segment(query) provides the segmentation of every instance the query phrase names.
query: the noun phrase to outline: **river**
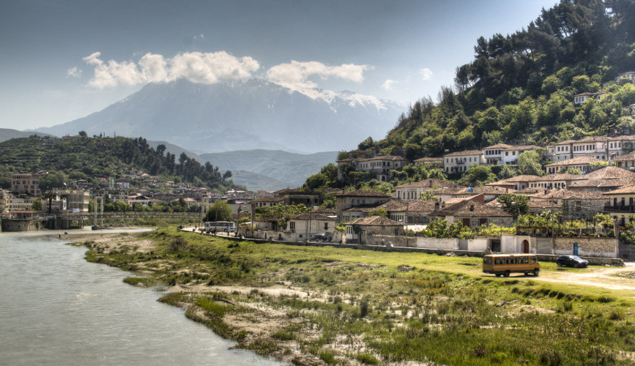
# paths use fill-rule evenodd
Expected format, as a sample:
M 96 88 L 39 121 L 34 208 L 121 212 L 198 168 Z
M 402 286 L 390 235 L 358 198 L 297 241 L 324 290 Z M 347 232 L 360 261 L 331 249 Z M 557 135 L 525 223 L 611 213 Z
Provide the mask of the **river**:
M 155 290 L 130 286 L 121 281 L 130 273 L 101 264 L 88 263 L 84 258 L 86 248 L 67 245 L 65 241 L 40 233 L 0 233 L 0 365 L 220 365 L 279 365 L 280 363 L 264 359 L 246 351 L 229 349 L 234 343 L 221 338 L 205 327 L 184 317 L 183 310 L 156 301 L 162 294 Z

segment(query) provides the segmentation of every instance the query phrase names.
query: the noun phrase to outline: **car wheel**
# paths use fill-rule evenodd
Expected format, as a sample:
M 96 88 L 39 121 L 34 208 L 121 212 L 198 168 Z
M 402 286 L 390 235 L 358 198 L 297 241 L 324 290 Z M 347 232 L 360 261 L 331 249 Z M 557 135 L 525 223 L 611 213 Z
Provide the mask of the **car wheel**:
M 575 263 L 574 266 L 576 268 L 580 268 L 580 264 L 579 263 Z
M 538 269 L 534 269 L 533 273 L 535 277 L 538 277 L 539 275 L 539 271 Z
M 509 277 L 510 273 L 510 271 L 505 271 L 504 273 L 504 277 Z
M 496 277 L 500 277 L 502 275 L 500 273 L 496 273 L 495 275 Z

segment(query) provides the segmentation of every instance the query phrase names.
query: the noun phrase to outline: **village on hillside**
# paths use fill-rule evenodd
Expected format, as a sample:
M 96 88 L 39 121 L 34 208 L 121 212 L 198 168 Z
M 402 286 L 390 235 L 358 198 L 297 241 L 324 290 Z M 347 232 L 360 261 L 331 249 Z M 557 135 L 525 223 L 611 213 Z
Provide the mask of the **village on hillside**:
M 217 202 L 224 202 L 231 211 L 229 219 L 239 224 L 235 234 L 247 238 L 300 243 L 316 241 L 344 244 L 417 248 L 448 251 L 530 253 L 550 255 L 571 254 L 602 258 L 635 258 L 635 154 L 635 136 L 629 131 L 616 131 L 612 136 L 595 136 L 552 143 L 547 146 L 496 144 L 478 150 L 448 151 L 441 157 L 428 157 L 412 160 L 396 155 L 380 155 L 364 150 L 340 153 L 337 163 L 337 180 L 344 180 L 354 171 L 367 180 L 393 183 L 405 168 L 418 165 L 456 177 L 469 173 L 473 167 L 519 167 L 521 156 L 531 153 L 549 162 L 539 174 L 521 174 L 482 185 L 462 186 L 455 182 L 430 177 L 397 185 L 391 194 L 370 190 L 312 190 L 308 187 L 280 190 L 275 192 L 230 190 L 221 194 L 180 182 L 168 181 L 134 169 L 122 177 L 96 177 L 90 183 L 84 179 L 64 183 L 66 189 L 41 190 L 40 179 L 49 172 L 12 173 L 10 191 L 0 191 L 0 209 L 3 231 L 23 231 L 41 228 L 64 229 L 98 224 L 98 220 L 115 214 L 169 216 L 179 213 L 202 226 L 205 217 L 216 220 L 219 216 L 207 214 Z M 584 93 L 573 96 L 575 104 L 582 104 L 591 98 L 602 98 L 603 93 Z M 617 77 L 635 84 L 635 72 L 626 72 Z M 630 105 L 626 114 L 634 115 L 635 107 Z M 279 205 L 291 208 L 275 210 Z
M 148 206 L 178 204 L 181 210 L 202 221 L 211 204 L 222 200 L 232 209 L 233 219 L 239 223 L 237 235 L 247 238 L 300 243 L 315 241 L 345 244 L 418 248 L 451 251 L 530 253 L 554 255 L 575 253 L 584 256 L 628 259 L 635 257 L 633 226 L 635 214 L 635 136 L 595 137 L 552 144 L 545 149 L 552 164 L 545 165 L 547 175 L 520 175 L 478 187 L 467 187 L 439 179 L 426 179 L 399 185 L 391 195 L 368 190 L 331 190 L 336 200 L 330 209 L 324 206 L 324 193 L 305 189 L 286 189 L 274 192 L 228 191 L 222 196 L 205 189 L 167 182 L 170 190 L 152 194 L 149 188 L 160 183 L 156 178 L 140 172 L 123 178 L 98 180 L 104 184 L 96 188 L 81 180 L 69 184 L 68 190 L 40 191 L 39 178 L 47 172 L 12 175 L 10 191 L 2 191 L 0 206 L 5 231 L 34 229 L 33 223 L 51 219 L 51 215 L 58 215 L 68 221 L 67 228 L 80 221 L 85 224 L 95 215 L 104 215 L 104 204 L 125 203 L 132 213 L 144 211 Z M 441 167 L 447 172 L 466 171 L 473 165 L 516 165 L 520 152 L 536 150 L 540 147 L 497 144 L 481 150 L 448 153 L 441 158 L 427 158 L 411 161 L 399 156 L 381 156 L 338 160 L 339 167 L 352 163 L 358 171 L 371 173 L 378 181 L 386 181 L 410 163 Z M 264 208 L 299 205 L 304 208 L 303 213 L 276 217 L 260 215 Z M 563 173 L 570 168 L 578 169 L 582 174 Z M 35 200 L 41 200 L 39 210 L 33 210 Z

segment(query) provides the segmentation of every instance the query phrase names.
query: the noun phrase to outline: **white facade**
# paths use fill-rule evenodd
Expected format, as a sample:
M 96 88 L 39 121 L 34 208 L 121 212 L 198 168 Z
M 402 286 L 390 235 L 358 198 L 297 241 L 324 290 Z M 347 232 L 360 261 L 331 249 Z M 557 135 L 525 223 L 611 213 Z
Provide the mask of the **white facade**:
M 478 165 L 485 165 L 486 162 L 482 151 L 473 150 L 471 151 L 458 152 L 444 155 L 444 170 L 449 173 L 464 172 L 468 170 L 471 166 Z

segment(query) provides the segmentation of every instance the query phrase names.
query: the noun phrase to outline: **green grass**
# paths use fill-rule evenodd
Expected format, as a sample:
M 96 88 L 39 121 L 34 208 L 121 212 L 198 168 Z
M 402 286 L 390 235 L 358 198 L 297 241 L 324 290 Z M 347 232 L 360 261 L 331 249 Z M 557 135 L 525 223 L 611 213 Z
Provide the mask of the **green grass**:
M 116 253 L 105 255 L 96 246 L 86 253 L 87 259 L 128 269 L 154 271 L 151 279 L 168 284 L 244 285 L 263 289 L 272 286 L 292 287 L 313 295 L 307 298 L 296 296 L 271 297 L 256 289 L 247 294 L 167 294 L 160 300 L 175 305 L 194 304 L 185 314 L 192 319 L 202 322 L 224 337 L 239 341 L 239 347 L 264 355 L 281 353 L 285 342 L 294 342 L 326 364 L 338 363 L 347 358 L 366 364 L 411 361 L 453 365 L 578 364 L 630 364 L 619 352 L 635 352 L 635 303 L 630 292 L 544 282 L 529 277 L 497 278 L 480 273 L 480 258 L 449 257 L 416 253 L 388 253 L 347 249 L 261 244 L 245 241 L 236 246 L 233 242 L 201 235 L 181 233 L 168 228 L 132 236 L 127 247 L 121 246 Z M 255 339 L 242 329 L 234 329 L 223 320 L 228 315 L 249 317 L 256 310 L 234 304 L 259 302 L 286 313 L 288 325 Z M 363 353 L 344 353 L 332 348 L 337 339 L 354 344 L 362 341 L 368 351 Z M 150 239 L 159 243 L 155 251 L 141 254 L 134 251 L 134 240 Z M 555 266 L 543 265 L 543 271 L 556 271 Z M 195 312 L 196 307 L 209 315 L 202 318 Z M 411 267 L 412 271 L 399 271 L 402 266 Z

